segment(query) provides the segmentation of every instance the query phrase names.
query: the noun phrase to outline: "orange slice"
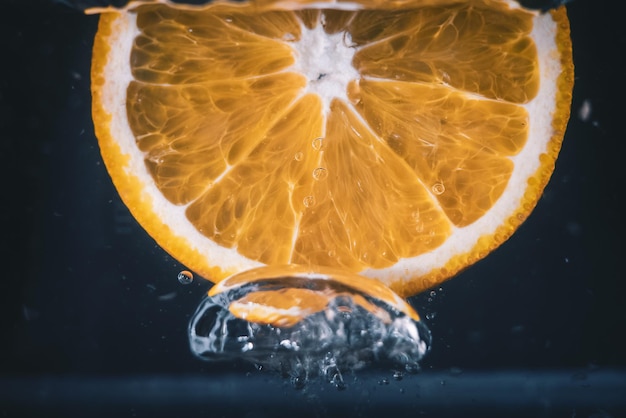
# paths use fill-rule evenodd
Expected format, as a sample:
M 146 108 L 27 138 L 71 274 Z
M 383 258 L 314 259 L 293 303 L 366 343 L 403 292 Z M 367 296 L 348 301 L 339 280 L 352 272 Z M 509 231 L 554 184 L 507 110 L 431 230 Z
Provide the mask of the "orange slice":
M 339 268 L 378 280 L 405 297 L 440 283 L 481 258 L 505 241 L 531 213 L 552 173 L 569 116 L 573 75 L 568 19 L 564 8 L 545 14 L 528 10 L 509 0 L 293 1 L 266 1 L 218 2 L 200 7 L 176 5 L 165 2 L 137 2 L 123 10 L 108 10 L 101 16 L 93 53 L 92 84 L 94 125 L 105 164 L 122 199 L 146 231 L 174 257 L 200 275 L 214 282 L 254 267 L 290 264 Z

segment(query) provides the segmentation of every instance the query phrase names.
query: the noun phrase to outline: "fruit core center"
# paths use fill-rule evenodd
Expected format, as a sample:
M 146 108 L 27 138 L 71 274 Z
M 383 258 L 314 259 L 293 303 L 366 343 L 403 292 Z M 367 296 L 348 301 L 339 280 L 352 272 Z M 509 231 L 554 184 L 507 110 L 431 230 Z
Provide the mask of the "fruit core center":
M 322 25 L 317 25 L 314 29 L 303 28 L 301 37 L 299 41 L 292 43 L 295 53 L 295 63 L 290 70 L 299 72 L 307 78 L 307 93 L 313 93 L 320 96 L 324 105 L 324 110 L 328 109 L 333 97 L 348 101 L 347 92 L 348 83 L 359 78 L 359 74 L 352 64 L 353 57 L 357 49 L 351 45 L 351 39 L 348 32 L 342 32 L 334 34 L 329 34 L 325 32 Z

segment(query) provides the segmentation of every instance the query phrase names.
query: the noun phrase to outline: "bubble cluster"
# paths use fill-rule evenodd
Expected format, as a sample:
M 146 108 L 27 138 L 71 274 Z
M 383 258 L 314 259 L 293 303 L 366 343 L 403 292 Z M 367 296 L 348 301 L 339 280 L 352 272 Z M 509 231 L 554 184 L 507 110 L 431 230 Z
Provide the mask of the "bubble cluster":
M 193 316 L 188 331 L 192 353 L 200 358 L 211 361 L 243 359 L 265 370 L 277 372 L 291 381 L 295 388 L 303 388 L 310 379 L 321 378 L 340 390 L 346 387 L 344 375 L 371 365 L 398 371 L 394 375 L 395 380 L 401 378 L 403 372 L 413 372 L 419 368 L 419 362 L 430 347 L 430 333 L 424 324 L 383 301 L 364 293 L 328 279 L 321 280 L 284 277 L 279 280 L 260 281 L 243 285 L 204 299 Z M 277 326 L 267 322 L 254 322 L 234 315 L 230 304 L 241 300 L 256 292 L 264 295 L 278 289 L 304 289 L 328 296 L 328 304 L 322 309 L 305 315 L 295 324 L 288 326 Z M 295 306 L 283 310 L 296 310 Z

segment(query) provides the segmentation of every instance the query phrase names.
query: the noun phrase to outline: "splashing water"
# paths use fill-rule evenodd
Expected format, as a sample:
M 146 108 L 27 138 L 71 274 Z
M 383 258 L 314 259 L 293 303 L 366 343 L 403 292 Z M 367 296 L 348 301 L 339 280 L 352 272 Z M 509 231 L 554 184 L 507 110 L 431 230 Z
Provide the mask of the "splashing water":
M 352 282 L 333 275 L 307 273 L 301 274 L 291 274 L 265 278 L 261 273 L 255 280 L 240 280 L 234 285 L 219 283 L 200 304 L 189 325 L 189 336 L 192 353 L 205 360 L 229 360 L 240 358 L 290 378 L 296 388 L 302 388 L 309 379 L 320 377 L 342 390 L 345 386 L 343 375 L 369 365 L 388 366 L 414 372 L 419 369 L 419 362 L 430 347 L 430 333 L 414 311 L 386 288 L 385 292 L 364 290 L 371 280 L 356 276 L 361 283 L 353 287 Z

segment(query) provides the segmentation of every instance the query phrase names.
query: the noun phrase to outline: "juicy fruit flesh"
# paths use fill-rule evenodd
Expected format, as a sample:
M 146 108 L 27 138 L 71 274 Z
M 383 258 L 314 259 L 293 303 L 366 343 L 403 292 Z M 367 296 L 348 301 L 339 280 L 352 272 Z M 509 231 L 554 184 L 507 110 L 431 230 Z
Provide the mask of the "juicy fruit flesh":
M 536 52 L 530 33 L 533 16 L 519 9 L 492 11 L 462 4 L 443 8 L 427 7 L 416 10 L 390 11 L 271 11 L 249 16 L 229 7 L 189 12 L 158 6 L 140 7 L 136 13 L 140 32 L 130 56 L 134 81 L 128 86 L 128 120 L 157 187 L 172 204 L 186 206 L 186 217 L 204 236 L 249 258 L 268 264 L 292 263 L 348 267 L 352 271 L 390 266 L 402 258 L 423 254 L 439 246 L 458 228 L 470 225 L 486 213 L 503 192 L 513 169 L 512 158 L 524 147 L 528 134 L 528 115 L 523 105 L 536 95 L 539 83 Z M 291 45 L 322 24 L 327 34 L 344 33 L 354 51 L 351 63 L 361 78 L 347 83 L 339 98 L 327 101 L 307 88 L 314 80 L 292 71 L 297 55 Z

